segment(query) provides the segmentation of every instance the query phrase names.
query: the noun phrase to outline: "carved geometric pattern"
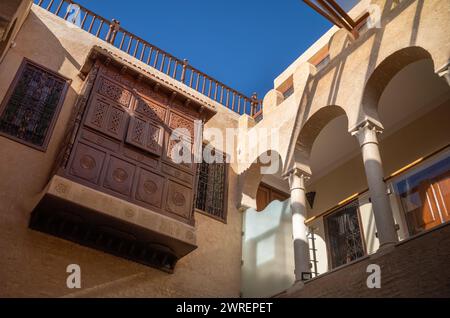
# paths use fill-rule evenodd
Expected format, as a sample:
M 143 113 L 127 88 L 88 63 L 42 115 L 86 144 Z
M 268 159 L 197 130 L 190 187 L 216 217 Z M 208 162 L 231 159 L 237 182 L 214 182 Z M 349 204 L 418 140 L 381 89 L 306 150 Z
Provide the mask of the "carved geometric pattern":
M 128 173 L 123 169 L 122 168 L 118 168 L 113 171 L 113 177 L 115 181 L 119 183 L 123 183 L 128 177 Z
M 159 144 L 161 129 L 158 127 L 151 124 L 149 124 L 148 129 L 147 145 L 148 149 L 153 150 L 153 152 L 157 152 L 160 148 L 160 144 Z
M 193 121 L 174 113 L 171 113 L 170 117 L 169 126 L 170 127 L 174 129 L 178 128 L 182 128 L 186 129 L 189 133 L 189 136 L 192 140 L 194 137 L 194 123 Z
M 89 109 L 86 121 L 86 125 L 94 129 L 102 132 L 117 139 L 122 140 L 126 124 L 127 118 L 127 113 L 122 107 L 113 105 L 109 103 L 104 99 L 100 97 L 96 97 L 93 101 L 90 109 Z
M 177 206 L 184 206 L 186 202 L 186 199 L 182 193 L 178 192 L 174 192 L 172 195 L 172 202 Z
M 146 122 L 138 119 L 136 119 L 134 123 L 134 128 L 132 132 L 131 139 L 136 143 L 143 145 L 144 143 L 145 132 L 146 126 Z
M 199 114 L 192 108 L 186 105 L 177 99 L 171 104 L 172 108 L 180 112 L 185 115 L 188 115 L 194 118 L 197 118 Z
M 85 144 L 79 143 L 76 148 L 75 151 L 70 169 L 70 173 L 75 176 L 79 177 L 88 181 L 96 184 L 100 175 L 105 156 L 105 153 Z
M 162 150 L 161 146 L 162 140 L 162 135 L 161 128 L 155 125 L 150 122 L 136 117 L 132 117 L 127 134 L 126 142 L 146 151 L 148 151 L 157 155 L 160 155 Z
M 138 98 L 137 102 L 136 111 L 137 112 L 145 116 L 149 117 L 149 118 L 158 122 L 164 122 L 165 118 L 166 110 L 165 108 L 154 103 L 149 102 L 139 97 L 136 98 Z
M 155 182 L 151 180 L 146 180 L 143 184 L 143 188 L 146 193 L 152 195 L 150 194 L 154 194 L 157 190 L 157 186 Z
M 109 121 L 109 125 L 108 130 L 116 134 L 117 134 L 118 131 L 120 127 L 120 125 L 123 119 L 124 113 L 123 111 L 116 108 L 117 107 L 112 107 L 111 113 L 111 117 Z
M 96 165 L 95 160 L 92 156 L 88 155 L 84 155 L 80 160 L 80 166 L 85 169 L 90 170 L 94 169 Z
M 132 186 L 134 173 L 136 168 L 133 164 L 112 156 L 109 162 L 104 184 L 105 187 L 124 195 L 130 195 Z
M 169 159 L 175 163 L 179 164 L 187 168 L 192 169 L 193 165 L 192 164 L 193 160 L 192 151 L 192 144 L 184 137 L 179 137 L 180 139 L 175 140 L 169 139 L 167 147 L 167 152 L 166 154 Z M 177 156 L 179 159 L 175 160 Z M 190 155 L 185 153 L 189 153 L 190 151 Z
M 156 100 L 163 104 L 167 104 L 169 98 L 162 92 L 156 92 L 152 89 L 147 86 L 149 85 L 138 83 L 127 76 L 122 75 L 119 73 L 108 68 L 103 70 L 103 74 L 108 77 L 119 83 L 129 87 L 134 87 L 132 88 L 136 90 L 141 94 Z
M 96 126 L 100 128 L 102 127 L 103 121 L 106 116 L 108 105 L 104 103 L 101 101 L 97 100 L 95 106 L 94 114 L 93 115 L 91 119 L 91 123 Z
M 159 101 L 167 99 L 162 90 L 158 91 L 154 90 L 144 82 L 137 82 L 135 78 L 102 67 L 95 87 L 98 87 L 86 107 L 87 114 L 76 139 L 70 159 L 68 175 L 74 175 L 94 183 L 96 189 L 155 211 L 186 221 L 192 221 L 193 196 L 193 187 L 196 179 L 192 163 L 176 165 L 169 161 L 163 146 L 172 150 L 179 140 L 164 143 L 164 139 L 170 133 L 169 122 L 173 129 L 182 128 L 189 130 L 182 137 L 186 144 L 192 145 L 191 138 L 186 135 L 194 133 L 193 117 L 189 111 L 181 111 L 169 117 L 172 107 Z M 191 147 L 181 150 L 188 153 L 192 162 Z M 104 77 L 107 73 L 115 76 Z M 119 211 L 123 214 L 127 211 Z
M 192 208 L 191 206 L 192 190 L 189 188 L 173 181 L 169 180 L 168 183 L 168 189 L 166 203 L 166 209 L 170 212 L 174 213 L 180 216 L 185 218 L 189 218 L 191 213 Z
M 131 92 L 123 88 L 104 78 L 102 78 L 98 91 L 100 94 L 126 107 L 128 107 L 132 95 Z
M 136 199 L 145 203 L 149 204 L 158 208 L 161 208 L 163 191 L 164 187 L 164 178 L 147 170 L 141 169 L 139 173 L 139 177 L 138 184 L 136 192 Z

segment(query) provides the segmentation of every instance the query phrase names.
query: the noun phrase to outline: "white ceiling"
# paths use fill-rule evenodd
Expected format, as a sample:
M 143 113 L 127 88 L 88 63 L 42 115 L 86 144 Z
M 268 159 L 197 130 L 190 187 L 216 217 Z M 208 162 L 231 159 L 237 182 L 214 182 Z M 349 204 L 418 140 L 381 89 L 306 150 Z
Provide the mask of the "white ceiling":
M 395 76 L 388 85 L 380 98 L 379 107 L 380 118 L 385 128 L 382 138 L 385 138 L 405 125 L 418 118 L 438 105 L 433 105 L 433 101 L 444 95 L 449 93 L 450 90 L 448 85 L 445 81 L 434 74 L 432 62 L 429 60 L 424 60 L 412 64 L 406 67 Z M 311 166 L 313 175 L 313 179 L 317 179 L 326 174 L 349 159 L 359 154 L 359 147 L 356 138 L 351 136 L 348 132 L 348 125 L 346 116 L 341 116 L 331 121 L 321 132 L 317 138 L 312 148 L 311 159 Z

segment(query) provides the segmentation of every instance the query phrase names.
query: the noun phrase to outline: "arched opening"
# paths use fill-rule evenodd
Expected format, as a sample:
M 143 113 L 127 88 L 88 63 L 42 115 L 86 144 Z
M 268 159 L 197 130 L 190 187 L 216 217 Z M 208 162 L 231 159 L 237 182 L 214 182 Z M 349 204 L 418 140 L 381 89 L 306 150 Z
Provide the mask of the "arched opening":
M 345 264 L 366 254 L 365 241 L 363 227 L 371 211 L 363 211 L 360 207 L 358 198 L 347 199 L 367 187 L 362 158 L 357 140 L 348 133 L 348 118 L 345 111 L 341 106 L 325 106 L 311 116 L 302 129 L 297 144 L 297 149 L 307 157 L 311 171 L 311 177 L 306 190 L 309 195 L 307 225 L 311 233 L 314 233 L 314 246 L 309 242 L 311 250 L 310 257 L 318 273 L 321 274 L 335 267 Z M 352 244 L 348 245 L 351 240 Z
M 370 76 L 366 84 L 362 102 L 364 113 L 368 116 L 378 120 L 378 113 L 377 111 L 380 99 L 383 93 L 390 82 L 399 72 L 409 65 L 422 60 L 431 60 L 431 56 L 429 52 L 420 47 L 408 47 L 395 52 L 380 63 Z
M 303 126 L 297 139 L 296 149 L 302 153 L 306 159 L 310 157 L 313 145 L 316 139 L 323 129 L 329 122 L 338 117 L 346 115 L 345 110 L 339 106 L 332 105 L 321 108 L 310 117 Z
M 258 190 L 259 190 L 261 184 L 264 184 L 280 193 L 284 194 L 288 196 L 289 192 L 288 182 L 282 176 L 282 162 L 281 157 L 277 151 L 268 151 L 259 155 L 257 159 L 250 165 L 250 167 L 239 176 L 242 196 L 240 201 L 242 209 L 252 208 L 260 211 L 271 202 L 267 202 L 263 208 L 258 208 L 257 203 Z
M 397 226 L 400 240 L 422 232 L 449 221 L 450 197 L 447 189 L 450 182 L 450 155 L 448 151 L 450 140 L 450 128 L 447 121 L 450 116 L 450 89 L 446 81 L 435 73 L 435 66 L 429 53 L 424 49 L 410 46 L 391 55 L 378 66 L 367 83 L 364 102 L 365 110 L 374 113 L 384 127 L 384 133 L 379 137 L 386 182 L 391 193 L 390 200 Z
M 289 197 L 289 190 L 288 181 L 281 177 L 282 168 L 280 155 L 273 150 L 268 153 L 261 154 L 244 174 L 243 195 L 247 197 L 247 208 L 243 213 L 242 257 L 243 261 L 241 290 L 244 297 L 268 297 L 278 293 L 290 287 L 294 281 L 294 270 L 292 234 L 292 224 Z M 272 158 L 271 163 L 267 162 L 268 158 Z

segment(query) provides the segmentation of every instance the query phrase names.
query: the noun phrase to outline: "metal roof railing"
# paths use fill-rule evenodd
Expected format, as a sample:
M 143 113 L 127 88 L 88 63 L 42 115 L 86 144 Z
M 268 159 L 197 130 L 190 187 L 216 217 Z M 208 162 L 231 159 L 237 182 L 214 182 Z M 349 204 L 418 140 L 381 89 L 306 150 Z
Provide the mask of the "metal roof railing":
M 67 21 L 71 22 L 87 32 L 109 43 L 127 54 L 181 82 L 235 112 L 239 114 L 246 114 L 253 117 L 261 113 L 262 107 L 262 101 L 258 99 L 256 93 L 249 97 L 243 94 L 197 69 L 189 65 L 188 61 L 179 59 L 167 52 L 150 43 L 121 27 L 119 21 L 113 19 L 110 21 L 78 4 L 71 0 L 34 0 L 35 4 Z

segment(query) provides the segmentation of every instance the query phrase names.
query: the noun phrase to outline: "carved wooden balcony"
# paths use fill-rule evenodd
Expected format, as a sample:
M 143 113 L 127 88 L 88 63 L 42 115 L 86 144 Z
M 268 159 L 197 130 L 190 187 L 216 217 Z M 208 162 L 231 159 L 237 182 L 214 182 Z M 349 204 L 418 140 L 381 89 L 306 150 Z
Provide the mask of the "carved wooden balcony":
M 53 175 L 41 200 L 33 212 L 29 227 L 170 272 L 174 270 L 176 261 L 196 248 L 196 240 L 193 213 L 194 192 L 196 188 L 196 168 L 194 163 L 175 163 L 172 157 L 176 141 L 170 139 L 173 129 L 182 128 L 190 135 L 183 136 L 183 140 L 193 141 L 194 121 L 198 119 L 206 120 L 214 114 L 212 110 L 194 102 L 182 94 L 159 83 L 143 77 L 141 73 L 109 53 L 97 48 L 92 51 L 83 71 L 89 74 L 82 95 L 79 100 Z

